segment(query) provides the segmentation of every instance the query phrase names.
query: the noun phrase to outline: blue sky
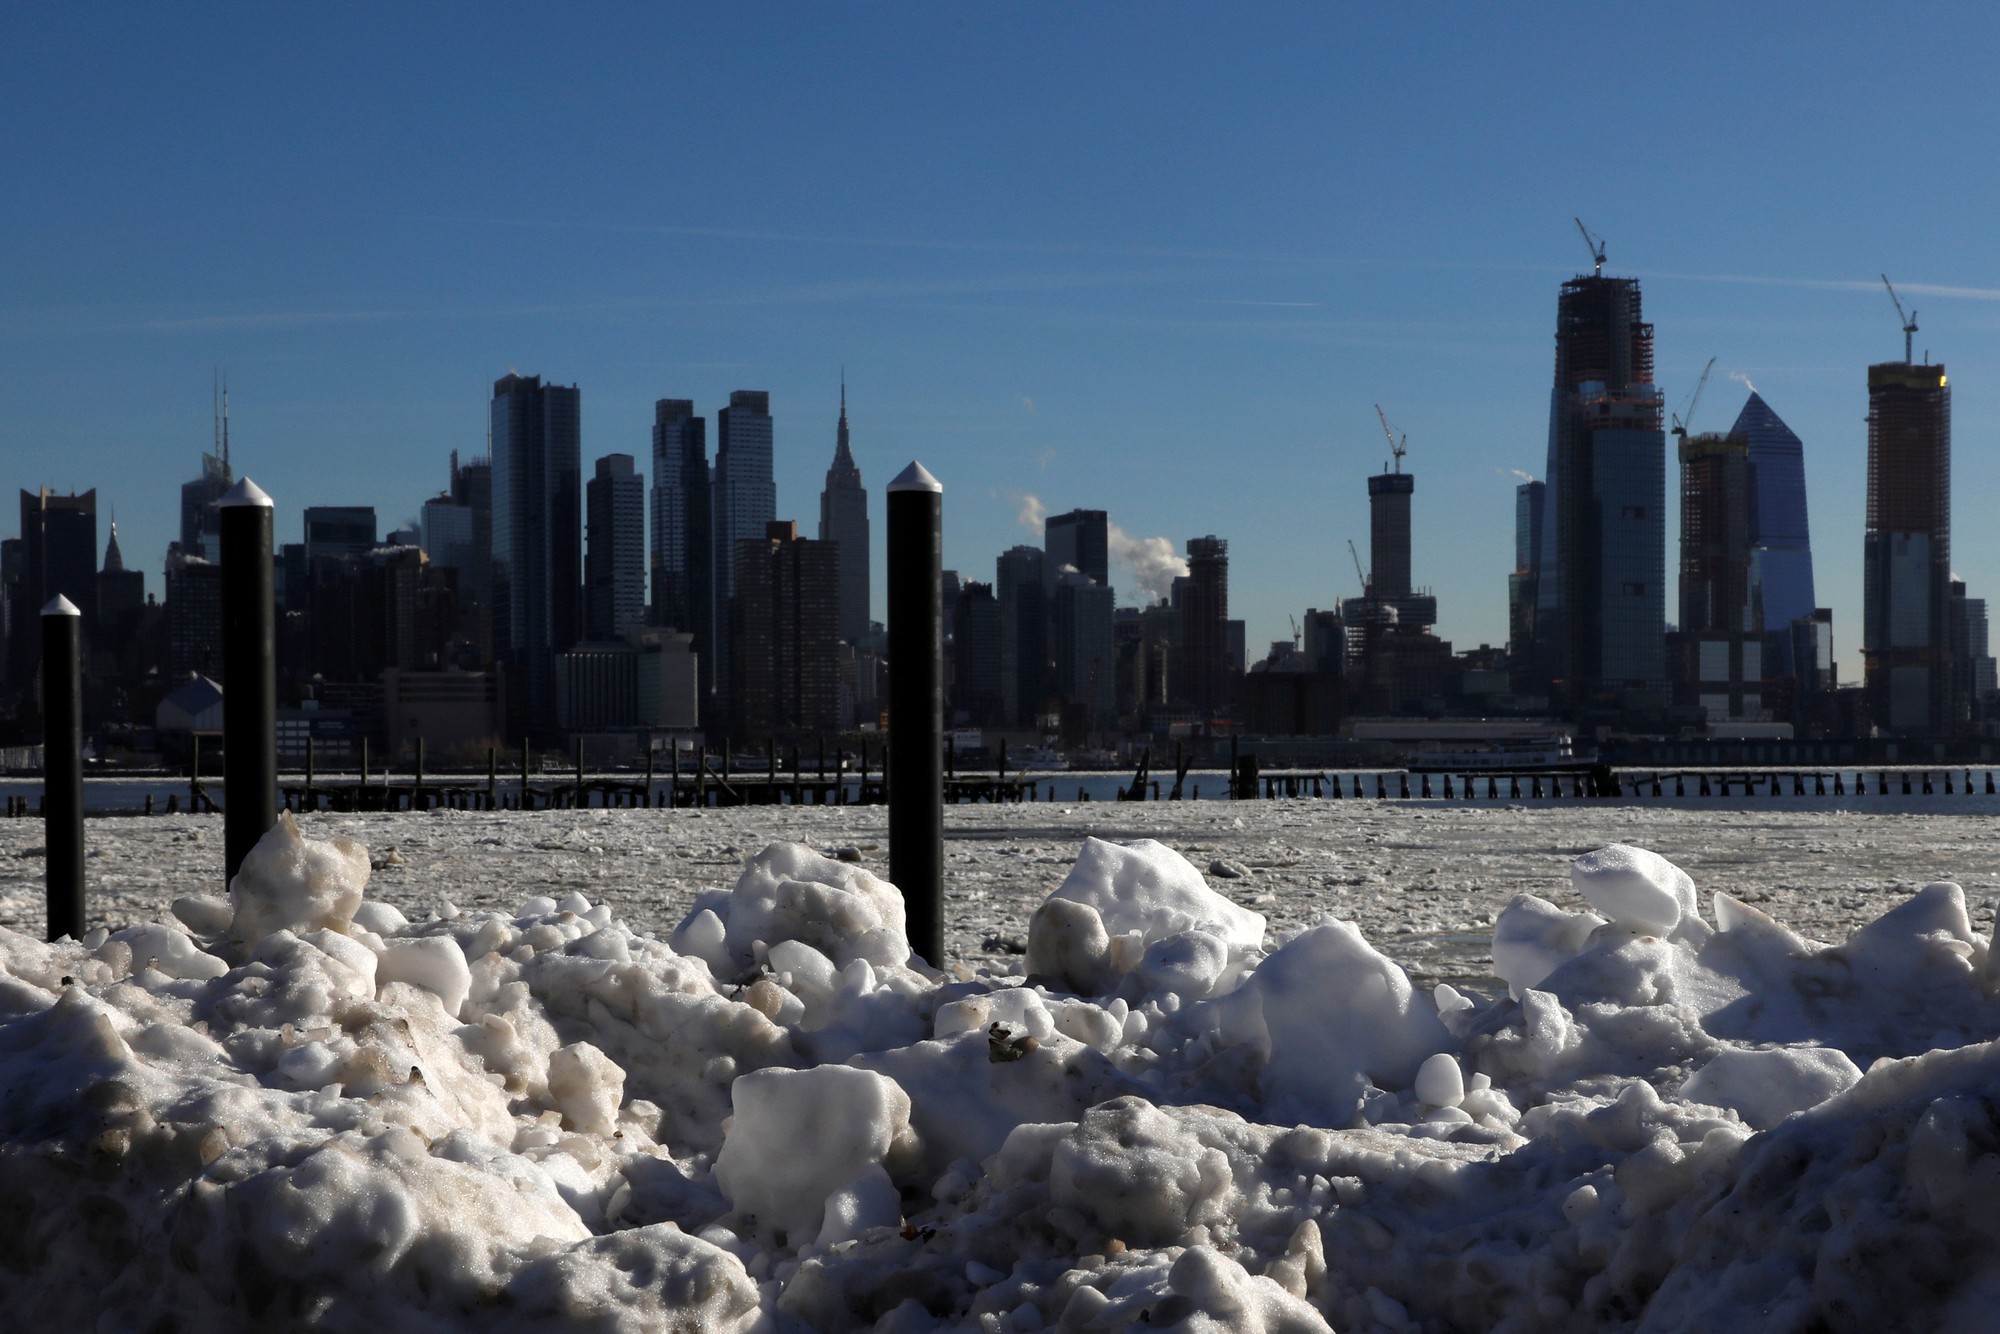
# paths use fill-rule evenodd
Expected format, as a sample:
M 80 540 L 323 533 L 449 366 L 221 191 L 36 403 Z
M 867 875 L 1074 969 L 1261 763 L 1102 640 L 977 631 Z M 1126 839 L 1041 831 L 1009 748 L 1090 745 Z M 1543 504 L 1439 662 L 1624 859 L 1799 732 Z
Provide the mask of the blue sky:
M 1607 238 L 1611 272 L 1642 277 L 1669 406 L 1679 405 L 1710 355 L 1719 359 L 1695 426 L 1726 427 L 1751 380 L 1804 439 L 1821 601 L 1834 607 L 1844 675 L 1858 665 L 1866 364 L 1902 352 L 1880 270 L 1897 280 L 1955 388 L 1955 563 L 1975 595 L 2000 596 L 2000 536 L 1986 520 L 2000 392 L 2000 276 L 1991 8 L 1663 7 L 1619 14 L 1602 7 L 1094 5 L 386 6 L 29 7 L 13 15 L 0 66 L 0 342 L 13 388 L 0 430 L 7 486 L 97 487 L 154 591 L 182 482 L 208 442 L 211 369 L 228 368 L 236 462 L 278 499 L 280 540 L 295 540 L 304 504 L 374 504 L 388 529 L 444 484 L 448 451 L 481 452 L 491 380 L 513 368 L 582 386 L 586 456 L 647 452 L 652 399 L 691 396 L 710 417 L 734 387 L 770 389 L 777 423 L 779 513 L 814 525 L 845 365 L 856 456 L 872 488 L 917 456 L 947 484 L 946 564 L 987 579 L 1029 494 L 1052 510 L 1101 506 L 1130 535 L 1230 539 L 1233 605 L 1255 649 L 1288 633 L 1287 616 L 1355 592 L 1346 539 L 1366 550 L 1365 478 L 1386 454 L 1373 403 L 1411 438 L 1417 580 L 1438 593 L 1442 633 L 1462 646 L 1504 640 L 1514 470 L 1542 471 L 1556 286 L 1588 262 L 1572 214 Z

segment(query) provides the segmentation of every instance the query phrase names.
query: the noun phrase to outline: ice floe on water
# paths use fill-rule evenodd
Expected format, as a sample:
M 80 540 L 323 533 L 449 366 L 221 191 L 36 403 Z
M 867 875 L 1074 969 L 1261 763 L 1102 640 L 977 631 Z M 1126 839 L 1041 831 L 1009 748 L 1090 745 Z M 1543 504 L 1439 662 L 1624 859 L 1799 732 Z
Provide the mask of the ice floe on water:
M 20 1328 L 434 1330 L 1443 1330 L 1991 1329 L 2000 1310 L 2000 966 L 1954 883 L 1932 883 L 1836 945 L 1812 941 L 1649 851 L 1615 844 L 1574 859 L 1570 884 L 1587 909 L 1518 894 L 1492 923 L 1498 996 L 1417 984 L 1347 920 L 1276 932 L 1162 843 L 1089 841 L 1031 918 L 1019 976 L 935 969 L 910 954 L 899 892 L 862 866 L 775 842 L 659 938 L 577 893 L 530 897 L 510 911 L 439 909 L 418 920 L 364 895 L 372 861 L 358 842 L 305 838 L 287 815 L 246 862 L 227 898 L 185 896 L 169 920 L 49 945 L 0 930 L 0 1306 Z

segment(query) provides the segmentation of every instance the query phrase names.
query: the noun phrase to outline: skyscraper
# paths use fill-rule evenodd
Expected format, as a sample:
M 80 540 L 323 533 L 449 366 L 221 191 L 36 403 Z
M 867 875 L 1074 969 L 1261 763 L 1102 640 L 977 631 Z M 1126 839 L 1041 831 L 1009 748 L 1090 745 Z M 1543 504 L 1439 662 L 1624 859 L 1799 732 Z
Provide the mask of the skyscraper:
M 1059 575 L 1052 610 L 1056 690 L 1065 703 L 1065 716 L 1083 730 L 1092 730 L 1109 724 L 1115 708 L 1116 688 L 1113 593 L 1110 588 L 1075 570 Z
M 633 456 L 616 452 L 596 460 L 594 477 L 587 483 L 586 636 L 598 642 L 624 638 L 643 624 L 645 593 L 645 497 L 643 477 L 635 472 Z
M 691 399 L 658 399 L 653 434 L 653 618 L 658 625 L 689 634 L 697 662 L 698 698 L 705 709 L 714 689 L 716 623 L 713 576 L 715 557 L 710 470 L 706 447 L 706 420 L 695 415 Z
M 1653 382 L 1653 328 L 1643 321 L 1639 281 L 1598 275 L 1578 276 L 1563 285 L 1559 299 L 1535 639 L 1540 678 L 1566 696 L 1572 707 L 1615 707 L 1633 701 L 1630 691 L 1657 692 L 1665 686 L 1664 585 L 1665 440 L 1660 393 Z
M 1875 724 L 1894 736 L 1944 736 L 1954 731 L 1957 719 L 1947 667 L 1947 601 L 1950 579 L 1950 392 L 1944 366 L 1886 363 L 1869 367 L 1869 393 L 1863 649 L 1866 695 Z
M 852 644 L 867 633 L 870 621 L 870 588 L 869 569 L 870 529 L 867 494 L 851 454 L 843 382 L 835 454 L 822 491 L 819 539 L 837 544 L 839 567 L 839 637 Z
M 1757 393 L 1752 393 L 1728 434 L 1746 437 L 1748 448 L 1750 598 L 1767 640 L 1767 676 L 1796 675 L 1789 628 L 1793 621 L 1811 617 L 1816 607 L 1802 442 Z
M 546 732 L 555 726 L 556 702 L 553 656 L 576 643 L 581 623 L 579 607 L 581 536 L 580 394 L 575 386 L 544 385 L 540 378 L 510 374 L 496 381 L 491 406 L 493 515 L 494 649 L 513 669 L 520 688 L 509 690 L 510 709 L 520 710 L 512 726 L 532 732 Z
M 729 603 L 736 591 L 735 560 L 741 541 L 764 541 L 765 526 L 775 519 L 775 487 L 773 479 L 774 432 L 767 391 L 738 390 L 731 393 L 729 405 L 718 413 L 718 443 L 713 484 L 714 578 L 717 623 L 729 625 Z M 729 667 L 731 636 L 717 635 L 717 686 L 734 679 Z
M 740 540 L 737 547 L 738 587 L 732 610 L 733 650 L 732 712 L 736 735 L 758 739 L 774 736 L 826 735 L 841 726 L 836 549 L 829 543 L 798 538 L 795 522 L 768 523 L 765 538 Z
M 1051 516 L 1045 520 L 1044 549 L 1049 559 L 1044 583 L 1052 589 L 1058 581 L 1061 569 L 1066 566 L 1072 567 L 1102 586 L 1109 587 L 1108 566 L 1108 514 L 1102 510 L 1076 509 L 1061 515 Z
M 1177 683 L 1187 705 L 1201 713 L 1220 713 L 1228 709 L 1231 697 L 1228 669 L 1228 542 L 1211 535 L 1187 540 L 1188 577 L 1176 583 L 1181 619 L 1181 657 Z
M 181 486 L 180 532 L 179 538 L 182 555 L 219 561 L 219 511 L 216 504 L 234 482 L 229 453 L 229 428 L 226 390 L 218 377 L 214 390 L 214 453 L 202 453 L 200 475 Z
M 1678 630 L 1669 640 L 1677 703 L 1702 706 L 1711 726 L 1726 719 L 1765 718 L 1761 685 L 1766 675 L 1764 627 L 1752 596 L 1750 533 L 1754 509 L 1748 438 L 1738 433 L 1681 436 L 1678 451 L 1681 468 L 1681 523 Z M 1789 623 L 1780 637 L 1790 643 Z
M 1049 668 L 1048 635 L 1048 603 L 1043 577 L 1045 554 L 1040 548 L 1020 544 L 997 557 L 995 586 L 1000 615 L 1000 686 L 1004 724 L 1018 728 L 1033 727 L 1046 694 Z
M 1382 599 L 1400 599 L 1411 594 L 1411 499 L 1414 488 L 1414 476 L 1402 472 L 1398 458 L 1396 471 L 1369 477 L 1371 553 L 1369 594 Z
M 1510 655 L 1514 662 L 1516 683 L 1527 681 L 1520 668 L 1532 659 L 1535 633 L 1535 617 L 1545 493 L 1545 482 L 1530 479 L 1516 486 L 1514 571 L 1509 577 L 1509 607 Z
M 95 634 L 97 617 L 96 578 L 97 569 L 95 489 L 63 497 L 43 488 L 20 493 L 21 574 L 11 589 L 9 667 L 11 682 L 18 689 L 29 689 L 40 662 L 39 612 L 53 597 L 65 596 L 80 609 L 85 637 Z

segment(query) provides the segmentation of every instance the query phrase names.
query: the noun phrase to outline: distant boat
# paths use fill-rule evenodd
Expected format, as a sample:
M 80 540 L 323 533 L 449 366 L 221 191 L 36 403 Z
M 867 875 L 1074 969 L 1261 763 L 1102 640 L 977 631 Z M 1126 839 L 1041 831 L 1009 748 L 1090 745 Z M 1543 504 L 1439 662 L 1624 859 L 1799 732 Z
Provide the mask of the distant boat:
M 1577 752 L 1573 737 L 1565 731 L 1541 734 L 1495 738 L 1489 741 L 1461 741 L 1429 743 L 1405 754 L 1406 766 L 1410 772 L 1433 773 L 1582 772 L 1598 762 L 1594 752 Z
M 1061 771 L 1069 767 L 1061 755 L 1049 747 L 1026 747 L 1019 750 L 1009 750 L 1007 758 L 1009 768 L 1020 771 Z
M 1076 771 L 1091 771 L 1119 768 L 1118 756 L 1112 751 L 1100 749 L 1082 749 L 1069 752 L 1067 768 Z

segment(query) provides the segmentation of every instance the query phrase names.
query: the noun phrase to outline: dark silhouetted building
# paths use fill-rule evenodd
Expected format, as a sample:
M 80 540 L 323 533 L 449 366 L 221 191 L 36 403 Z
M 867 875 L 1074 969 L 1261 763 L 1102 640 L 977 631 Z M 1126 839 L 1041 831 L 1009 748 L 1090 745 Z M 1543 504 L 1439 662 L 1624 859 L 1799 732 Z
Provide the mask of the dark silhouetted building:
M 557 729 L 553 655 L 570 649 L 580 634 L 581 540 L 580 395 L 575 386 L 544 385 L 540 378 L 511 374 L 496 381 L 491 408 L 493 527 L 494 639 L 496 654 L 513 670 L 505 691 L 513 730 L 545 734 Z
M 714 572 L 715 560 L 710 469 L 707 455 L 705 418 L 694 415 L 692 400 L 658 399 L 653 434 L 653 619 L 656 625 L 689 634 L 698 672 L 697 694 L 705 710 L 714 691 L 716 621 Z
M 1073 735 L 1109 725 L 1114 715 L 1116 696 L 1116 659 L 1113 630 L 1114 606 L 1112 589 L 1077 571 L 1065 570 L 1057 580 L 1052 611 L 1056 692 L 1065 707 L 1065 731 Z
M 871 618 L 869 565 L 870 529 L 867 493 L 862 482 L 862 476 L 851 455 L 843 383 L 834 460 L 827 473 L 820 501 L 819 540 L 833 542 L 839 551 L 840 638 L 849 643 L 857 643 L 867 634 Z
M 955 716 L 976 727 L 1000 726 L 1003 719 L 1001 679 L 1002 640 L 1000 607 L 991 584 L 973 581 L 962 584 L 954 604 L 952 653 Z
M 1175 604 L 1180 613 L 1181 650 L 1177 685 L 1184 703 L 1199 714 L 1226 714 L 1233 696 L 1229 672 L 1228 611 L 1228 542 L 1211 535 L 1187 540 L 1188 575 L 1174 582 Z
M 1885 363 L 1869 367 L 1869 395 L 1863 651 L 1866 693 L 1875 724 L 1891 736 L 1943 738 L 1955 733 L 1964 714 L 1963 701 L 1954 698 L 1947 614 L 1950 574 L 1951 429 L 1949 387 L 1944 366 Z
M 1063 566 L 1072 567 L 1102 586 L 1109 587 L 1108 514 L 1102 510 L 1076 509 L 1064 514 L 1048 517 L 1045 521 L 1044 548 L 1047 558 L 1044 586 L 1052 590 Z
M 16 690 L 31 690 L 40 662 L 40 609 L 58 595 L 66 597 L 80 610 L 86 642 L 95 635 L 97 616 L 96 490 L 63 496 L 41 487 L 37 492 L 20 492 L 21 571 L 8 590 L 11 632 L 8 642 L 9 680 Z
M 1642 708 L 1658 703 L 1665 686 L 1665 441 L 1660 394 L 1653 381 L 1653 328 L 1643 320 L 1638 280 L 1591 275 L 1564 283 L 1559 299 L 1542 543 L 1534 640 L 1538 682 L 1559 694 L 1575 710 Z
M 840 705 L 837 549 L 830 543 L 798 538 L 796 523 L 771 521 L 762 540 L 740 540 L 736 547 L 737 594 L 734 601 L 731 700 L 736 734 L 746 738 L 823 736 L 840 730 Z
M 1532 658 L 1536 622 L 1535 618 L 1546 485 L 1540 480 L 1527 480 L 1516 487 L 1515 520 L 1515 564 L 1508 583 L 1510 655 L 1517 667 Z M 1517 672 L 1516 679 L 1517 689 L 1530 683 Z
M 1711 433 L 1680 438 L 1681 514 L 1678 627 L 1669 644 L 1676 703 L 1703 707 L 1711 727 L 1728 720 L 1764 719 L 1765 632 L 1752 596 L 1752 554 L 1750 538 L 1754 502 L 1748 440 L 1745 435 Z
M 717 622 L 731 625 L 729 606 L 737 587 L 735 560 L 742 541 L 762 542 L 766 525 L 775 520 L 775 486 L 773 478 L 774 428 L 767 391 L 732 391 L 729 405 L 718 413 L 717 450 L 713 479 L 712 516 L 715 558 L 714 582 Z M 735 679 L 730 667 L 731 637 L 718 635 L 716 675 L 718 690 Z
M 595 474 L 586 486 L 586 635 L 594 641 L 622 640 L 643 625 L 645 608 L 646 551 L 644 478 L 635 472 L 632 455 L 615 453 L 596 460 Z
M 1000 669 L 1004 725 L 1024 729 L 1035 727 L 1047 693 L 1049 669 L 1048 626 L 1048 602 L 1044 581 L 1045 553 L 1039 548 L 1024 545 L 1013 547 L 996 558 L 995 592 L 1000 612 L 1001 640 Z

